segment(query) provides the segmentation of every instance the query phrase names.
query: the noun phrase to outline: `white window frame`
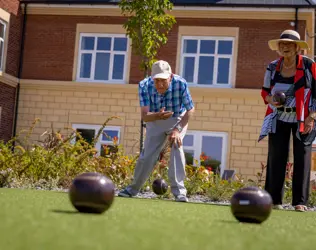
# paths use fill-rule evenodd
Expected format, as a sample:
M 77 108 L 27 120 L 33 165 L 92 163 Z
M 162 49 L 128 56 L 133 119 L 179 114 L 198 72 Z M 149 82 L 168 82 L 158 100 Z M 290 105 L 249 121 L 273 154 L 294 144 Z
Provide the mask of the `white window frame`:
M 200 164 L 200 156 L 202 152 L 202 137 L 205 136 L 221 137 L 223 142 L 222 148 L 222 152 L 220 168 L 220 175 L 222 176 L 223 173 L 226 168 L 227 165 L 226 160 L 228 149 L 228 134 L 225 132 L 217 132 L 203 131 L 199 131 L 189 130 L 191 131 L 187 131 L 186 135 L 193 135 L 193 145 L 191 146 L 184 146 L 183 144 L 183 149 L 186 150 L 193 150 L 194 152 L 194 159 L 198 161 L 198 164 Z
M 0 53 L 2 56 L 1 55 L 0 67 L 0 71 L 1 73 L 4 69 L 4 65 L 5 61 L 4 63 L 5 51 L 5 47 L 6 31 L 6 27 L 7 29 L 6 24 L 7 26 L 6 22 L 5 22 L 0 19 L 0 22 L 3 26 L 4 24 L 4 35 L 3 33 L 4 38 L 1 38 L 0 36 L 0 42 L 4 43 L 3 44 L 2 48 L 2 52 L 1 50 Z
M 95 134 L 94 137 L 96 137 L 98 132 L 102 126 L 100 125 L 82 124 L 74 124 L 73 123 L 72 128 L 76 130 L 79 129 L 93 129 L 95 130 Z M 101 145 L 112 145 L 114 144 L 113 141 L 103 141 L 102 138 L 102 133 L 95 145 L 95 149 L 99 152 L 97 153 L 98 157 L 100 155 L 100 151 Z M 118 132 L 118 139 L 117 144 L 121 143 L 120 142 L 121 136 L 121 127 L 119 126 L 108 126 L 104 127 L 104 130 L 114 130 Z M 75 142 L 75 138 L 73 142 L 74 144 Z
M 189 86 L 199 87 L 222 88 L 230 88 L 233 86 L 232 82 L 234 57 L 235 43 L 235 37 L 210 36 L 182 36 L 180 54 L 180 75 L 184 77 L 183 66 L 185 56 L 195 57 L 195 61 L 194 72 L 193 82 L 188 82 Z M 202 84 L 198 84 L 198 78 L 199 60 L 197 60 L 200 55 L 210 56 L 214 56 L 214 73 L 213 71 L 214 84 L 210 85 Z M 200 42 L 198 42 L 197 53 L 183 53 L 184 43 L 185 40 L 198 40 L 196 41 L 205 40 L 216 40 L 215 47 L 215 54 L 200 54 Z M 217 82 L 218 62 L 218 58 L 229 58 L 230 60 L 229 69 L 228 84 L 218 84 Z M 217 55 L 218 45 L 218 40 L 225 41 L 232 41 L 232 55 Z
M 79 82 L 107 83 L 126 84 L 127 82 L 127 68 L 129 59 L 130 39 L 124 34 L 117 34 L 109 33 L 105 34 L 101 33 L 80 33 L 79 43 L 78 48 L 78 52 L 77 73 L 76 80 Z M 109 80 L 95 80 L 94 78 L 96 58 L 96 52 L 110 52 L 109 78 Z M 112 77 L 114 54 L 119 55 L 125 55 L 123 74 L 123 80 L 113 80 Z M 80 78 L 81 59 L 81 55 L 84 53 L 88 53 L 92 54 L 90 78 Z M 111 50 L 107 51 L 97 50 L 97 41 L 99 37 L 107 37 L 112 38 L 111 43 Z M 113 51 L 114 42 L 114 38 L 127 38 L 127 46 L 126 51 Z M 94 45 L 94 50 L 82 50 L 81 47 L 82 42 L 82 38 L 86 36 L 95 38 Z

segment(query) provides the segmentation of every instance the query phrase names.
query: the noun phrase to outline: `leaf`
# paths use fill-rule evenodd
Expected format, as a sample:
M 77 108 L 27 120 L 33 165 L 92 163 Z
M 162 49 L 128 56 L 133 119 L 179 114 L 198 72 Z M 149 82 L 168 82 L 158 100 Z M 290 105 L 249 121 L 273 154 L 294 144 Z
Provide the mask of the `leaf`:
M 171 15 L 166 13 L 166 11 L 171 11 L 174 5 L 168 0 L 121 0 L 118 4 L 121 10 L 122 15 L 127 16 L 127 19 L 123 26 L 125 28 L 127 36 L 132 40 L 133 53 L 141 57 L 140 69 L 144 71 L 144 75 L 147 76 L 148 70 L 156 60 L 156 57 L 161 46 L 167 43 L 167 36 L 173 26 L 176 22 L 175 18 Z

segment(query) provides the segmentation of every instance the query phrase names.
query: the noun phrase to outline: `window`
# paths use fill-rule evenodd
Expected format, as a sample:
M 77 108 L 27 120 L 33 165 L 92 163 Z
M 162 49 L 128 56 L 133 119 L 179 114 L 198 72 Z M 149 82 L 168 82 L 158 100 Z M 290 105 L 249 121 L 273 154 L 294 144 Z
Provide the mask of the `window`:
M 5 62 L 4 61 L 4 50 L 5 40 L 6 28 L 6 24 L 2 21 L 0 19 L 0 71 L 3 71 L 3 66 Z
M 195 165 L 194 160 L 198 160 L 199 164 L 201 163 L 200 159 L 201 155 L 207 156 L 209 158 L 204 160 L 203 165 L 206 167 L 211 167 L 215 171 L 215 167 L 220 167 L 221 176 L 226 167 L 227 142 L 227 133 L 219 132 L 190 131 L 188 131 L 183 141 L 183 145 L 186 158 L 186 163 L 190 165 Z
M 98 151 L 98 155 L 100 155 L 104 156 L 116 149 L 113 145 L 114 144 L 113 140 L 117 140 L 117 144 L 119 144 L 120 140 L 120 127 L 114 126 L 106 126 L 103 130 L 103 131 L 95 145 L 95 147 Z M 98 133 L 101 128 L 101 126 L 97 125 L 75 124 L 74 124 L 72 129 L 76 129 L 79 134 L 89 143 L 92 143 L 94 138 L 96 137 Z
M 232 73 L 234 37 L 216 37 L 200 36 L 196 37 L 184 36 L 182 38 L 180 71 L 182 76 L 186 79 L 189 84 L 208 86 L 215 86 L 220 87 L 227 86 L 231 86 Z
M 129 42 L 125 34 L 97 34 L 81 33 L 80 38 L 77 77 L 77 81 L 85 81 L 117 83 L 126 83 L 126 70 Z

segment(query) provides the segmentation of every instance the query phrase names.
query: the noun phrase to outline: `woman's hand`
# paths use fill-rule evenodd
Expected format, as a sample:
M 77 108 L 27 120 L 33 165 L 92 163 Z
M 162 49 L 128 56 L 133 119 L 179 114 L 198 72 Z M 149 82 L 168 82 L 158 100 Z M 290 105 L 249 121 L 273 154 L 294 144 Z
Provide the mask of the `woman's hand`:
M 307 134 L 311 132 L 313 129 L 315 120 L 314 122 L 314 119 L 312 117 L 308 116 L 305 120 L 304 125 L 305 128 L 303 133 L 301 134 Z
M 281 107 L 284 105 L 279 105 L 279 103 L 278 102 L 274 102 L 273 100 L 273 96 L 267 95 L 265 99 L 266 101 L 267 102 L 275 107 Z

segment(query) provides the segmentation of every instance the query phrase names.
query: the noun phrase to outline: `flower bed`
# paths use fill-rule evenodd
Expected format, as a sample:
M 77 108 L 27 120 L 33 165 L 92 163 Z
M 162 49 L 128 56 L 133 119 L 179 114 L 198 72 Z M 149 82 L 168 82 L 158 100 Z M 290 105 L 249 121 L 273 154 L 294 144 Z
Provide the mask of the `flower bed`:
M 97 137 L 90 143 L 84 140 L 79 133 L 72 129 L 69 129 L 68 133 L 64 135 L 52 128 L 51 131 L 45 131 L 42 135 L 43 140 L 36 142 L 31 141 L 30 138 L 36 124 L 41 121 L 35 120 L 29 131 L 21 131 L 19 135 L 7 143 L 0 142 L 0 187 L 15 188 L 37 188 L 53 190 L 67 190 L 74 177 L 83 172 L 99 172 L 107 176 L 115 183 L 117 190 L 121 189 L 130 183 L 133 177 L 133 173 L 138 155 L 126 155 L 121 146 L 117 144 L 115 139 L 113 146 L 104 148 L 104 152 L 103 156 L 98 156 L 94 147 L 94 143 L 102 133 L 103 129 L 109 121 L 118 117 L 111 117 L 104 122 L 99 132 Z M 238 175 L 234 180 L 222 180 L 218 174 L 219 163 L 206 157 L 202 153 L 199 164 L 194 158 L 186 167 L 186 175 L 185 185 L 188 191 L 188 196 L 206 200 L 210 202 L 229 202 L 231 195 L 240 188 L 248 185 L 263 186 L 264 180 L 265 165 L 263 163 L 261 172 L 257 173 L 257 180 L 247 180 Z M 163 178 L 168 182 L 168 161 L 170 150 L 166 150 L 157 163 L 149 179 L 145 184 L 142 193 L 149 193 L 152 181 L 156 178 Z M 285 188 L 284 203 L 291 203 L 292 168 L 293 164 L 288 162 Z M 312 206 L 316 205 L 316 192 L 314 187 L 312 187 L 309 205 Z M 162 198 L 169 199 L 171 195 L 169 190 Z

